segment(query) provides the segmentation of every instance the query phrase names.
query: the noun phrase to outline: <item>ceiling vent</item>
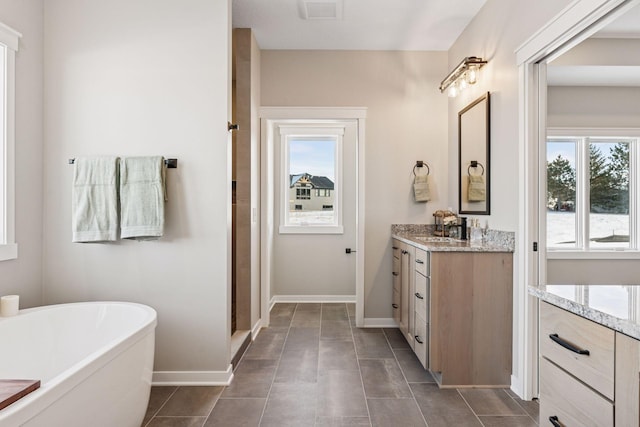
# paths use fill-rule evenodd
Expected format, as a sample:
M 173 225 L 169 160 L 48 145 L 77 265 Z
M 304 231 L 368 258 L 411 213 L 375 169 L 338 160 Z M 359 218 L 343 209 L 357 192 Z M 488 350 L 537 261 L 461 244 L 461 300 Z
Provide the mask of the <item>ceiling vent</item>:
M 343 5 L 341 0 L 299 0 L 300 12 L 302 19 L 309 20 L 337 20 L 342 19 Z

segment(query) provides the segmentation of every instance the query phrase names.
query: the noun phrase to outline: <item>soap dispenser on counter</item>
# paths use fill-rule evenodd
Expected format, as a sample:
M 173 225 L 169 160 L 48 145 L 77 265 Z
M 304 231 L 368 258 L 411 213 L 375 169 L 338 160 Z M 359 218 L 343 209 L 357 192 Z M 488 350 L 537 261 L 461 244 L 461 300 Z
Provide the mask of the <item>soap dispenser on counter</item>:
M 468 239 L 467 234 L 467 218 L 465 217 L 459 217 L 457 222 L 458 230 L 458 238 L 461 240 L 466 240 Z

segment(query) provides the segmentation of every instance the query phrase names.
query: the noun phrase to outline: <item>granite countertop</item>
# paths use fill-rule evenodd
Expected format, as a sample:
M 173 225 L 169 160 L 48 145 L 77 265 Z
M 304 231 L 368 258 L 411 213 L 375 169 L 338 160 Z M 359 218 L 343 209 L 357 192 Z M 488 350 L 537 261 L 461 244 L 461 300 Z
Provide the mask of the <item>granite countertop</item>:
M 433 226 L 424 224 L 406 224 L 402 225 L 392 225 L 391 229 L 392 237 L 404 242 L 425 250 L 433 252 L 514 252 L 515 244 L 515 233 L 495 230 L 489 230 L 486 234 L 486 238 L 482 240 L 462 240 L 434 237 L 433 234 Z
M 528 287 L 529 293 L 544 301 L 627 335 L 640 340 L 640 285 L 541 285 Z

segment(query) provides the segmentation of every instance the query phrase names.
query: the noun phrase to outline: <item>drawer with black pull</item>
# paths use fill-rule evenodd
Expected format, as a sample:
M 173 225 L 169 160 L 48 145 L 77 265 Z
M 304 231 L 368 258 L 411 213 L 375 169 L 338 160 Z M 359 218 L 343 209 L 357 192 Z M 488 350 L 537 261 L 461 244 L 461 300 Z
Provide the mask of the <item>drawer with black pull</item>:
M 577 378 L 611 400 L 614 400 L 615 337 L 615 331 L 542 301 L 540 307 L 540 355 Z

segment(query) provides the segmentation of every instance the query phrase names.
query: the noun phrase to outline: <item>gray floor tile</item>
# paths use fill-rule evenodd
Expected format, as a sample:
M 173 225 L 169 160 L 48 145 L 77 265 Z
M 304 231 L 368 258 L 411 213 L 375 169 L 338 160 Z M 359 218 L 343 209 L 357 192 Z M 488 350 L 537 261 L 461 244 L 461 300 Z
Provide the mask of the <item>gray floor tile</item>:
M 318 324 L 318 327 L 291 327 L 285 343 L 285 352 L 293 350 L 308 350 L 313 349 L 317 351 L 320 339 L 320 328 Z
M 317 417 L 315 426 L 318 427 L 370 427 L 371 425 L 370 421 L 368 416 L 366 417 Z
M 326 320 L 322 319 L 320 339 L 323 340 L 343 340 L 352 341 L 353 339 L 350 326 L 348 320 Z
M 360 366 L 361 373 L 367 398 L 412 398 L 410 389 L 395 359 L 360 359 Z
M 528 416 L 480 416 L 479 418 L 485 427 L 535 427 L 538 425 Z
M 222 397 L 229 398 L 233 397 L 252 398 L 266 398 L 274 378 L 276 370 L 278 364 L 278 360 L 266 359 L 265 360 L 259 359 L 243 360 L 234 374 L 234 380 L 229 386 L 225 387 Z
M 291 327 L 320 327 L 321 317 L 321 311 L 304 311 L 296 310 L 291 323 Z
M 526 401 L 519 398 L 514 392 L 509 389 L 503 390 L 512 398 L 513 398 L 516 403 L 523 408 L 528 415 L 537 423 L 539 423 L 539 404 L 538 400 Z
M 355 334 L 354 339 L 356 346 L 356 351 L 358 358 L 362 359 L 375 358 L 394 358 L 394 354 L 388 344 L 384 334 L 377 334 L 373 333 L 371 334 Z
M 287 334 L 289 328 L 270 327 L 262 330 L 254 342 L 253 341 L 242 358 L 246 359 L 279 359 L 282 352 Z
M 263 426 L 312 426 L 315 424 L 316 412 L 317 390 L 317 384 L 274 384 L 268 399 L 266 405 L 261 424 Z
M 173 393 L 177 390 L 177 386 L 152 386 L 149 401 L 146 413 L 143 422 L 143 426 L 147 424 L 149 420 L 153 417 L 166 402 Z
M 383 330 L 380 328 L 358 328 L 352 325 L 352 331 L 354 334 L 361 333 L 375 333 L 382 334 Z
M 215 426 L 224 427 L 249 427 L 258 426 L 266 403 L 266 399 L 230 399 L 220 398 L 216 404 L 212 412 L 203 427 L 211 427 Z
M 319 371 L 321 372 L 327 370 L 359 370 L 358 362 L 355 351 L 354 343 L 351 341 L 320 341 L 319 354 Z
M 392 426 L 397 427 L 425 427 L 425 422 L 414 400 L 412 399 L 368 399 L 368 403 L 372 426 L 388 427 Z
M 347 303 L 346 305 L 349 317 L 355 317 L 356 315 L 356 305 L 353 303 Z
M 172 416 L 170 417 L 155 417 L 146 427 L 202 427 L 207 417 L 176 417 Z
M 495 416 L 500 415 L 527 415 L 523 408 L 519 406 L 516 402 L 501 389 L 461 389 L 460 393 L 475 413 L 479 415 Z
M 411 347 L 402 333 L 398 328 L 386 328 L 383 330 L 389 342 L 390 346 L 394 349 L 410 349 Z
M 439 389 L 436 384 L 428 384 L 424 383 L 420 384 L 410 384 L 417 403 L 429 426 L 430 427 L 447 427 L 451 426 L 464 427 L 481 427 L 481 424 L 473 412 L 462 398 L 456 389 Z
M 394 349 L 394 352 L 407 381 L 409 382 L 424 383 L 422 382 L 430 383 L 434 383 L 435 381 L 430 373 L 422 365 L 415 354 L 411 349 Z
M 157 416 L 182 416 L 189 417 L 208 416 L 223 390 L 223 387 L 217 386 L 208 387 L 204 386 L 180 386 L 159 411 Z
M 349 317 L 348 312 L 345 304 L 323 304 L 322 307 L 321 317 L 322 321 L 329 320 L 342 320 L 348 323 Z
M 364 392 L 360 375 L 358 371 L 326 371 L 319 374 L 318 383 L 318 401 L 317 416 L 344 417 L 368 417 L 367 407 Z
M 290 315 L 292 316 L 296 308 L 297 304 L 295 303 L 276 303 L 271 310 L 270 313 L 271 316 L 276 315 Z
M 275 379 L 274 383 L 316 383 L 318 371 L 318 348 L 313 349 L 289 350 L 282 355 Z
M 298 303 L 296 308 L 296 312 L 305 311 L 309 311 L 320 312 L 322 304 L 320 303 Z

